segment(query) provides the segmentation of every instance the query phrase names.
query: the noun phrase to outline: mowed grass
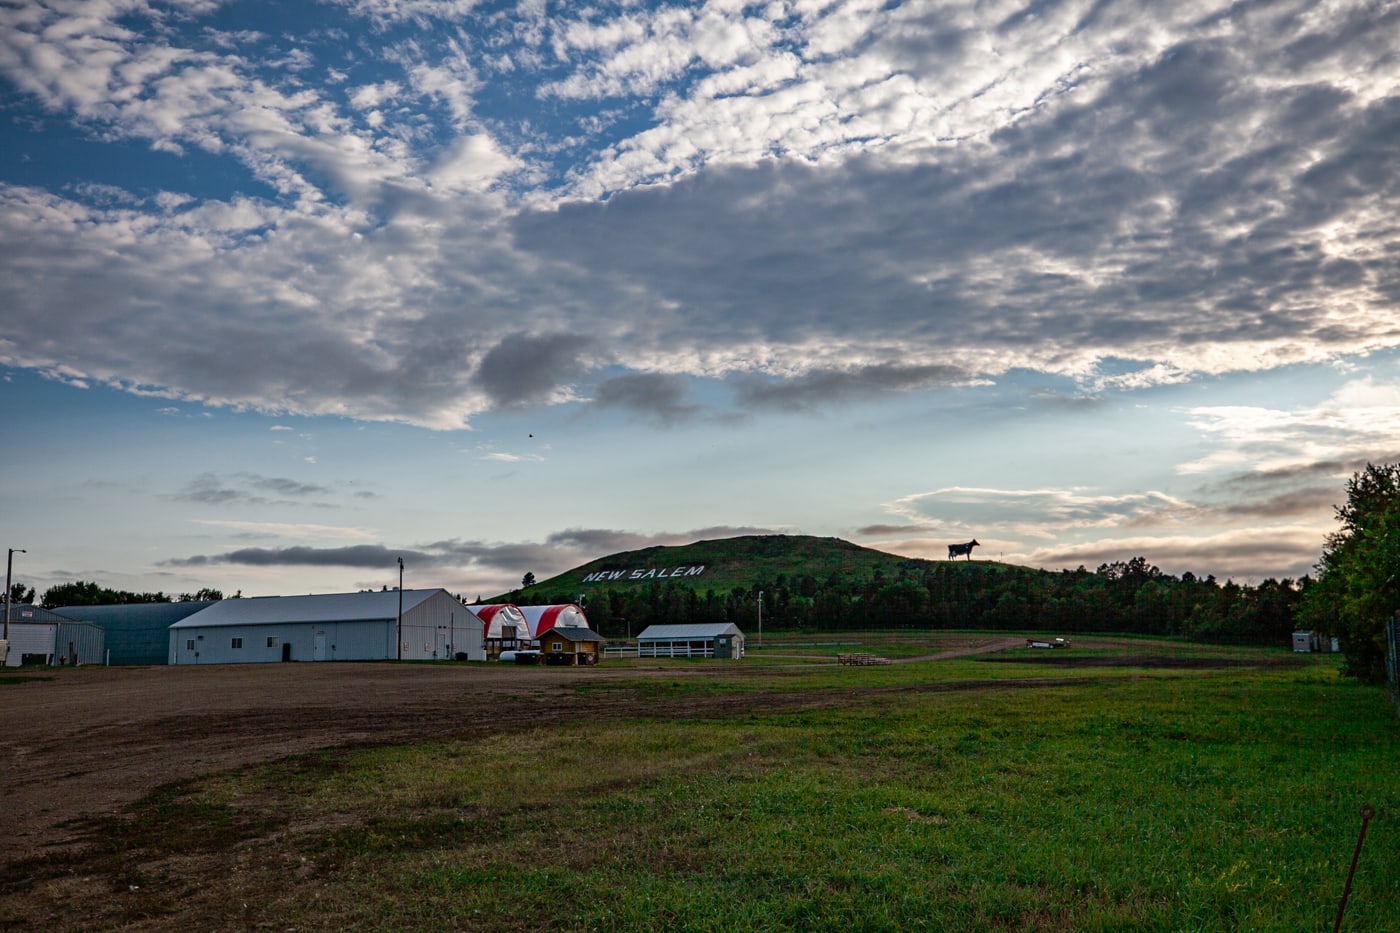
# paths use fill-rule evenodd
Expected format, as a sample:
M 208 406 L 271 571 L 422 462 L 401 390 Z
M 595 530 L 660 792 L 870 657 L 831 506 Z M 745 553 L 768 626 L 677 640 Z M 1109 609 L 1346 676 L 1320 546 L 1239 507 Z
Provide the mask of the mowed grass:
M 840 697 L 824 708 L 796 712 L 730 711 L 726 718 L 589 720 L 586 690 L 575 718 L 439 745 L 331 751 L 205 780 L 158 796 L 110 839 L 142 901 L 122 915 L 140 929 L 179 929 L 208 898 L 235 904 L 238 926 L 306 930 L 894 931 L 899 930 L 1331 930 L 1365 803 L 1376 806 L 1343 929 L 1400 930 L 1400 783 L 1400 726 L 1380 692 L 1343 681 L 1330 660 L 1306 667 L 1158 671 L 1096 670 L 1082 683 L 1051 687 L 1009 680 L 944 691 L 926 689 L 946 671 L 968 677 L 976 661 L 880 667 L 880 684 L 902 677 L 907 690 L 853 691 L 848 669 L 804 676 L 799 690 L 812 691 L 821 675 Z M 150 827 L 182 820 L 180 841 L 156 846 Z M 999 663 L 996 674 L 1043 678 L 1041 668 Z

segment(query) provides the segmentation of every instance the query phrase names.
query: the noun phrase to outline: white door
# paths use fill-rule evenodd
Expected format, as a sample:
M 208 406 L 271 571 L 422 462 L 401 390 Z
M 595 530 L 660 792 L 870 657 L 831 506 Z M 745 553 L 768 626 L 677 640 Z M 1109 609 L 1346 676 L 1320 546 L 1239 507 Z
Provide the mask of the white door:
M 326 658 L 326 636 L 324 632 L 316 632 L 314 638 L 313 661 L 324 661 Z
M 434 657 L 438 659 L 444 659 L 448 658 L 447 638 L 447 632 L 439 628 L 436 633 L 436 644 Z

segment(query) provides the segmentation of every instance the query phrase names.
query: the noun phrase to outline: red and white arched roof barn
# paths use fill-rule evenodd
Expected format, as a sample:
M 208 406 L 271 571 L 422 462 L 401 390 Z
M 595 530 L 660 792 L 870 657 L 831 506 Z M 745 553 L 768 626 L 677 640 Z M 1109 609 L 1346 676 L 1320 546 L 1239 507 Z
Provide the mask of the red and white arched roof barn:
M 483 622 L 483 630 L 485 639 L 505 639 L 503 628 L 512 626 L 516 629 L 514 638 L 525 639 L 529 637 L 529 623 L 519 607 L 508 604 L 468 605 L 467 609 Z
M 591 628 L 582 608 L 575 604 L 564 604 L 545 606 L 525 606 L 520 608 L 529 624 L 529 637 L 538 640 L 542 634 L 555 627 L 566 628 Z

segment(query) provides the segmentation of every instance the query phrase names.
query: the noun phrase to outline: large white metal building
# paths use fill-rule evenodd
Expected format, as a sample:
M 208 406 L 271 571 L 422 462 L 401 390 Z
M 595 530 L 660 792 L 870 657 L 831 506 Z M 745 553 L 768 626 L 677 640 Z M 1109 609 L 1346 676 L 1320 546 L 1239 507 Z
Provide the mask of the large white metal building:
M 403 590 L 392 590 L 342 594 L 224 599 L 171 625 L 169 639 L 169 664 L 246 663 L 287 661 L 382 660 L 399 658 L 413 660 L 442 659 L 485 660 L 482 622 L 445 589 Z

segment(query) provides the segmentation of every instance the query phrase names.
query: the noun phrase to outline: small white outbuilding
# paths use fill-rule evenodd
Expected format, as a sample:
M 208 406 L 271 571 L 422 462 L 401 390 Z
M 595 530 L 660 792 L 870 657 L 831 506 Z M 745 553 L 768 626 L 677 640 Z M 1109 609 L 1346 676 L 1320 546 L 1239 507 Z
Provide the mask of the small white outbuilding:
M 79 621 L 30 604 L 12 604 L 10 609 L 6 666 L 17 667 L 26 665 L 99 664 L 104 662 L 104 633 L 102 629 L 87 622 Z
M 340 594 L 225 599 L 170 626 L 169 664 L 254 663 L 258 662 L 409 659 L 413 660 L 440 659 L 485 660 L 482 623 L 445 589 L 422 589 L 401 591 L 395 590 Z
M 734 659 L 743 658 L 745 651 L 745 638 L 741 630 L 731 622 L 702 624 L 651 625 L 640 633 L 637 639 L 638 657 L 699 658 Z

